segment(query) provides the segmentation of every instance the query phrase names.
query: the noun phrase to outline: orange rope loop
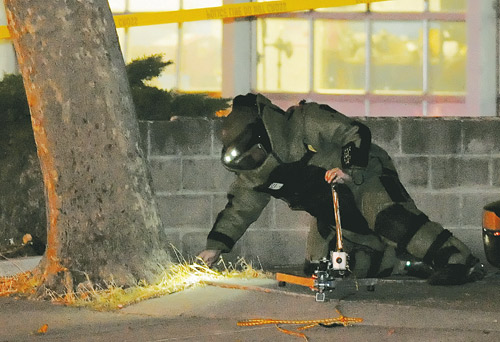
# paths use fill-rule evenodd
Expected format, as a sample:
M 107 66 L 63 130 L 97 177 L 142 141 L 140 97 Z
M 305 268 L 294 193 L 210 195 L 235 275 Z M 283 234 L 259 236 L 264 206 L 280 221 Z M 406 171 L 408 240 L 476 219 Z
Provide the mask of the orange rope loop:
M 340 324 L 344 326 L 349 326 L 355 323 L 359 323 L 363 322 L 363 319 L 358 317 L 348 317 L 341 314 L 339 310 L 335 310 L 341 316 L 332 318 L 309 320 L 292 320 L 270 319 L 265 319 L 259 318 L 240 321 L 236 322 L 238 326 L 254 326 L 261 325 L 272 324 L 276 325 L 277 329 L 282 332 L 288 334 L 304 338 L 307 342 L 307 337 L 302 333 L 290 330 L 284 329 L 278 326 L 278 324 L 289 324 L 304 325 L 296 329 L 299 330 L 305 330 L 313 327 L 319 325 L 329 326 L 335 324 Z

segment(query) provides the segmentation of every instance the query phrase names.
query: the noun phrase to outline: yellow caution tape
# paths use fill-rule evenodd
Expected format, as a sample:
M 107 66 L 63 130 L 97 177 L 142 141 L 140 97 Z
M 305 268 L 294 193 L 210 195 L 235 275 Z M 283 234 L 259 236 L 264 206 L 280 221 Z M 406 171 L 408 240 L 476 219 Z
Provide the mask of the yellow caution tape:
M 10 36 L 9 32 L 7 28 L 7 26 L 0 26 L 0 39 L 6 39 L 10 38 Z
M 215 7 L 162 12 L 151 12 L 127 14 L 115 15 L 114 18 L 116 27 L 121 28 L 139 26 L 145 26 L 163 24 L 205 20 L 237 18 L 298 11 L 305 11 L 320 8 L 337 7 L 376 2 L 388 0 L 287 0 L 280 1 L 258 2 L 231 4 Z M 10 36 L 6 26 L 0 26 L 0 39 L 8 39 Z
M 304 11 L 319 8 L 337 7 L 383 1 L 387 0 L 310 0 L 306 1 L 302 0 L 286 0 L 282 1 L 256 2 L 248 3 L 230 4 L 217 7 L 212 7 L 200 9 L 195 9 L 164 12 L 142 13 L 119 15 L 115 16 L 116 28 L 123 27 L 142 26 L 193 21 L 220 19 L 225 19 L 263 15 L 299 11 Z

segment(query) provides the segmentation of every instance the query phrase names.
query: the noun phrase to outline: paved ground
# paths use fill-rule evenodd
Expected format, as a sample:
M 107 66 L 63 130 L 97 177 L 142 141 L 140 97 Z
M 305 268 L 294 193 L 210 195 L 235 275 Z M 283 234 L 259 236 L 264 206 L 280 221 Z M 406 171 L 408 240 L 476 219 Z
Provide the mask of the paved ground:
M 240 327 L 235 324 L 240 320 L 254 318 L 295 319 L 299 320 L 322 319 L 337 316 L 336 309 L 340 309 L 344 315 L 364 318 L 363 322 L 350 327 L 325 328 L 317 326 L 305 331 L 310 342 L 329 341 L 500 341 L 500 272 L 491 268 L 487 278 L 479 282 L 449 287 L 432 287 L 419 280 L 395 279 L 379 281 L 373 293 L 362 286 L 358 291 L 352 281 L 341 284 L 330 295 L 327 303 L 316 303 L 313 292 L 306 288 L 291 285 L 281 288 L 272 280 L 247 280 L 239 284 L 271 289 L 271 293 L 247 290 L 239 290 L 210 286 L 196 288 L 139 303 L 114 312 L 102 312 L 55 305 L 45 302 L 0 298 L 0 341 L 143 341 L 147 342 L 174 341 L 274 341 L 304 341 L 303 338 L 284 334 L 272 326 Z M 46 334 L 37 335 L 36 331 L 44 324 L 49 324 Z M 0 271 L 6 268 L 5 263 L 0 263 Z M 297 326 L 281 326 L 292 330 Z

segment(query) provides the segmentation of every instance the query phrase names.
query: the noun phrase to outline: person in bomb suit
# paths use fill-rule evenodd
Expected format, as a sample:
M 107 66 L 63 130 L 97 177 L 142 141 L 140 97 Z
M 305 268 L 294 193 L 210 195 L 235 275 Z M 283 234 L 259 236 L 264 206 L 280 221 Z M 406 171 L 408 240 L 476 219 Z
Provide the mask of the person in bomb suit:
M 485 274 L 482 266 L 467 246 L 439 224 L 430 220 L 416 205 L 401 183 L 391 158 L 382 148 L 371 142 L 371 132 L 367 126 L 323 104 L 303 102 L 284 111 L 262 95 L 249 93 L 234 98 L 231 112 L 224 120 L 221 136 L 223 146 L 221 162 L 237 176 L 228 193 L 228 203 L 218 216 L 207 238 L 206 248 L 198 256 L 211 267 L 222 253 L 230 251 L 246 230 L 259 216 L 272 197 L 282 199 L 294 210 L 304 210 L 315 218 L 308 235 L 304 271 L 311 274 L 319 260 L 335 249 L 335 224 L 331 186 L 334 182 L 339 197 L 344 249 L 350 256 L 350 270 L 358 277 L 382 277 L 406 271 L 428 279 L 431 284 L 460 284 L 482 278 Z M 416 265 L 409 268 L 402 265 Z

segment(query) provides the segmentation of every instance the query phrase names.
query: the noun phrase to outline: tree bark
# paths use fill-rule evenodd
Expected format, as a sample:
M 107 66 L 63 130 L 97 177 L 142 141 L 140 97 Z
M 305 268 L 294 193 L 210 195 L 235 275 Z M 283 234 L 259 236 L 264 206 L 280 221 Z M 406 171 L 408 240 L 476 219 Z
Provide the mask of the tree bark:
M 169 259 L 160 242 L 161 224 L 150 188 L 150 177 L 139 142 L 139 131 L 112 14 L 106 0 L 5 0 L 8 26 L 12 36 L 29 103 L 34 134 L 44 182 L 47 213 L 47 249 L 37 270 L 45 287 L 61 290 L 61 285 L 69 291 L 87 279 L 95 283 L 113 282 L 119 285 L 133 285 L 139 280 L 151 281 L 161 265 L 166 265 Z

